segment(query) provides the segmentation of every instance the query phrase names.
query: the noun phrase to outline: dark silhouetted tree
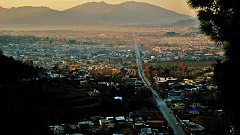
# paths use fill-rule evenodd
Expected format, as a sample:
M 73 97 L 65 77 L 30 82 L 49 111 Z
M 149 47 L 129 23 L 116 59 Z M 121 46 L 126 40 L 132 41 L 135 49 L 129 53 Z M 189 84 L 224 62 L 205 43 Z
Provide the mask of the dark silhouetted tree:
M 239 79 L 234 79 L 240 77 L 240 66 L 239 68 L 240 60 L 240 52 L 239 54 L 240 48 L 239 42 L 240 32 L 240 4 L 239 0 L 187 0 L 188 4 L 193 8 L 197 10 L 197 16 L 200 22 L 200 27 L 202 32 L 211 37 L 211 39 L 219 45 L 223 45 L 225 52 L 226 59 L 222 62 L 219 61 L 214 65 L 215 79 L 218 86 L 221 91 L 221 101 L 223 102 L 223 106 L 225 110 L 231 117 L 233 123 L 237 130 L 236 133 L 237 135 L 239 132 L 240 118 L 239 116 L 240 112 L 236 105 L 239 97 L 237 93 L 239 89 Z
M 3 55 L 3 52 L 0 48 L 0 55 Z
M 198 13 L 197 16 L 200 22 L 200 27 L 202 31 L 202 32 L 211 37 L 211 39 L 223 45 L 224 45 L 225 49 L 226 55 L 229 59 L 240 62 L 240 54 L 238 53 L 240 49 L 239 41 L 240 29 L 240 4 L 238 0 L 188 0 L 189 5 L 193 8 L 197 10 Z

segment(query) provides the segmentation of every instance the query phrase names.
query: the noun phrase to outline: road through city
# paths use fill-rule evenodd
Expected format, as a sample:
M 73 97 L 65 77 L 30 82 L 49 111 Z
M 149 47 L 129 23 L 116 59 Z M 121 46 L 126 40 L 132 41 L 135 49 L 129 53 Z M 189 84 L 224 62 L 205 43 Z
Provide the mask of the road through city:
M 185 135 L 185 133 L 183 129 L 178 123 L 179 123 L 173 113 L 171 113 L 169 108 L 167 106 L 165 102 L 160 98 L 158 93 L 152 88 L 150 83 L 148 79 L 146 77 L 144 73 L 144 71 L 142 65 L 140 51 L 138 47 L 137 41 L 137 37 L 138 36 L 134 35 L 134 46 L 135 52 L 136 62 L 138 66 L 138 74 L 145 86 L 150 90 L 151 90 L 153 96 L 156 102 L 159 109 L 163 115 L 164 117 L 167 121 L 169 125 L 170 126 L 171 126 L 173 130 L 175 135 Z

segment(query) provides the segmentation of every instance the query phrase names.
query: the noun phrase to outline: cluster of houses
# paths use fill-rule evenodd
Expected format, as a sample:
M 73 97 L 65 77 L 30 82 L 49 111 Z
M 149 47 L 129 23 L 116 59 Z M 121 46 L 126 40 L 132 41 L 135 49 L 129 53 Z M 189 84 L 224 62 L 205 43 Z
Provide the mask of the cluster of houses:
M 169 134 L 169 135 L 173 133 L 171 128 L 167 125 L 167 123 L 159 111 L 155 110 L 148 111 L 144 110 L 140 111 L 137 111 L 131 112 L 126 116 L 95 116 L 88 119 L 80 120 L 80 121 L 73 124 L 66 124 L 52 125 L 48 126 L 49 130 L 49 134 L 54 135 L 62 135 L 68 134 L 75 135 L 92 134 L 96 134 L 123 135 L 133 135 L 137 134 L 142 135 L 165 134 Z
M 193 80 L 185 79 L 181 81 L 177 78 L 171 77 L 154 77 L 155 82 L 154 87 L 161 97 L 166 103 L 172 112 L 178 120 L 180 125 L 185 129 L 187 133 L 191 134 L 204 135 L 206 127 L 200 123 L 192 121 L 193 118 L 199 116 L 203 117 L 212 116 L 219 116 L 223 114 L 220 108 L 214 108 L 210 102 L 215 99 L 218 91 L 216 86 L 211 80 L 212 73 L 208 73 L 202 78 L 198 78 Z M 64 124 L 48 126 L 51 133 L 55 135 L 59 135 L 68 133 L 75 134 L 113 134 L 117 135 L 128 134 L 155 134 L 159 133 L 166 134 L 171 134 L 171 128 L 164 119 L 159 111 L 152 111 L 152 112 L 148 110 L 144 113 L 134 112 L 129 113 L 129 116 L 97 116 L 90 118 L 86 120 L 82 120 L 75 124 Z M 135 86 L 135 91 L 138 91 L 140 87 L 145 87 L 139 78 L 129 78 L 128 76 L 125 80 L 126 85 L 131 85 Z M 78 73 L 78 77 L 75 76 L 75 80 L 81 85 L 81 83 L 86 83 L 92 77 L 88 72 L 84 72 L 81 77 Z M 55 72 L 50 72 L 46 75 L 52 78 L 64 78 L 64 76 Z M 87 94 L 97 96 L 102 94 L 96 89 L 92 91 Z M 103 85 L 112 85 L 110 82 Z M 159 117 L 152 118 L 153 114 Z
M 155 83 L 157 86 L 157 90 L 159 94 L 167 104 L 171 111 L 176 117 L 178 119 L 179 123 L 186 131 L 186 132 L 190 134 L 203 135 L 206 133 L 206 128 L 210 127 L 205 127 L 201 121 L 193 121 L 193 119 L 199 117 L 199 118 L 210 117 L 220 117 L 223 113 L 222 108 L 216 108 L 211 102 L 216 99 L 218 94 L 217 87 L 211 80 L 211 74 L 207 74 L 209 75 L 204 77 L 192 80 L 190 79 L 185 79 L 180 82 L 177 78 L 169 77 L 155 77 Z

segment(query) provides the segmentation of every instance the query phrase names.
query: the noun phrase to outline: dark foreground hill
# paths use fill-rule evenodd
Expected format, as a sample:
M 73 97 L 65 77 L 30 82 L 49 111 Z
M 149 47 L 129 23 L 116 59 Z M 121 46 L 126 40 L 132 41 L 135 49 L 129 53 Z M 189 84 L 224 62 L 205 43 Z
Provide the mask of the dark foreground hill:
M 31 65 L 31 62 L 27 63 L 16 60 L 12 57 L 5 56 L 0 52 L 0 75 L 1 105 L 1 119 L 2 124 L 1 126 L 2 132 L 9 134 L 41 135 L 47 135 L 49 131 L 47 126 L 56 124 L 76 122 L 82 119 L 88 118 L 92 116 L 104 116 L 125 115 L 128 110 L 149 106 L 152 106 L 152 101 L 144 95 L 145 97 L 145 101 L 138 97 L 133 98 L 132 96 L 130 100 L 124 100 L 121 102 L 113 100 L 114 92 L 112 95 L 92 96 L 88 93 L 96 87 L 101 93 L 106 92 L 107 86 L 97 86 L 93 85 L 87 86 L 81 86 L 73 80 L 56 78 L 54 79 L 44 78 L 40 79 L 36 79 L 38 73 L 44 73 L 45 68 L 38 68 Z M 119 90 L 119 93 L 129 95 L 130 91 L 135 87 L 124 87 Z M 112 88 L 108 90 L 110 94 L 116 90 Z M 125 102 L 128 101 L 128 107 L 126 108 Z

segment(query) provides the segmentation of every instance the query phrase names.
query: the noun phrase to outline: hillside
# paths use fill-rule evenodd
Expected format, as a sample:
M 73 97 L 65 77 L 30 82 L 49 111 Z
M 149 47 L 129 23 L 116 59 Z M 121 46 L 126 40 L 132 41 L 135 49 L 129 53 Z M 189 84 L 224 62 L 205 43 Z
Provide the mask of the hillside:
M 157 6 L 145 3 L 139 2 L 126 2 L 118 4 L 108 4 L 104 2 L 89 2 L 84 4 L 80 5 L 61 11 L 54 10 L 47 7 L 32 7 L 28 6 L 13 8 L 8 9 L 0 7 L 0 19 L 1 17 L 0 25 L 15 25 L 24 26 L 28 25 L 41 26 L 68 26 L 91 25 L 156 25 L 171 24 L 181 20 L 192 19 L 192 17 L 187 15 L 180 14 Z

